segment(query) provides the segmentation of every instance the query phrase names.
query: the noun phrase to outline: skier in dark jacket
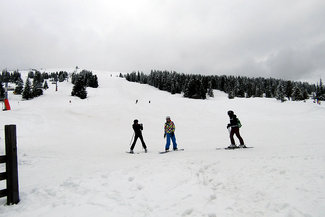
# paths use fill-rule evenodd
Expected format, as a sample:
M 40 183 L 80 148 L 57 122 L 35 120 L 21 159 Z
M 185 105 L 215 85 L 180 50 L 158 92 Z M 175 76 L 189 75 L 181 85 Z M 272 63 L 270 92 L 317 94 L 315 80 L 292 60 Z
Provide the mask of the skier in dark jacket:
M 230 132 L 230 136 L 231 144 L 228 148 L 237 148 L 234 138 L 234 135 L 235 133 L 240 142 L 239 148 L 246 148 L 246 147 L 242 138 L 240 134 L 239 129 L 241 126 L 241 125 L 238 118 L 237 117 L 234 113 L 235 112 L 231 111 L 232 110 L 228 111 L 228 115 L 230 119 L 230 123 L 227 126 L 227 130 L 228 128 Z
M 133 150 L 135 146 L 137 139 L 140 138 L 142 145 L 145 151 L 146 152 L 147 152 L 147 148 L 142 135 L 143 125 L 138 123 L 138 120 L 134 120 L 134 124 L 132 126 L 135 134 L 133 144 L 132 144 L 130 149 L 130 153 L 134 153 Z

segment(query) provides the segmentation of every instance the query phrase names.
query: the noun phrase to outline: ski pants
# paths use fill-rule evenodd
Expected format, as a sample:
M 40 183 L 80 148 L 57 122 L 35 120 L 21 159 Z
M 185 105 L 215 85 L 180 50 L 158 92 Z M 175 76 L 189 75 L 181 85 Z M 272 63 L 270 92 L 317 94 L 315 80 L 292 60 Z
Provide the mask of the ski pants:
M 236 135 L 239 140 L 241 145 L 244 145 L 244 142 L 239 132 L 239 128 L 237 127 L 232 127 L 230 132 L 230 136 L 231 144 L 234 145 L 235 145 L 234 134 Z
M 167 136 L 167 140 L 165 148 L 165 150 L 169 150 L 170 144 L 170 139 L 172 140 L 173 144 L 173 149 L 177 149 L 177 147 L 176 138 L 174 134 L 172 135 L 171 133 L 167 133 L 166 136 Z
M 139 134 L 135 134 L 135 137 L 132 145 L 130 149 L 133 150 L 135 146 L 137 139 L 140 138 L 143 148 L 146 149 L 147 148 L 145 142 L 144 142 L 142 134 L 138 135 Z

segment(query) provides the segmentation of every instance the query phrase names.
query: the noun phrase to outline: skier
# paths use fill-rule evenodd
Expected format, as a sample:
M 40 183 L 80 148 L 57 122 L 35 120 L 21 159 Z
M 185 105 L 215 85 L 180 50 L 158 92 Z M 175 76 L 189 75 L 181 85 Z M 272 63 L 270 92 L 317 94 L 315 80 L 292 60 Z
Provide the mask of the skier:
M 173 121 L 171 121 L 170 116 L 167 116 L 166 118 L 166 122 L 164 126 L 164 139 L 167 135 L 167 139 L 165 149 L 166 152 L 169 151 L 170 142 L 170 138 L 172 140 L 173 144 L 173 150 L 176 151 L 178 150 L 176 141 L 175 132 L 175 125 Z
M 133 143 L 131 146 L 130 151 L 130 153 L 134 153 L 133 149 L 134 149 L 137 139 L 140 138 L 142 145 L 146 153 L 147 153 L 147 148 L 145 143 L 143 139 L 142 132 L 143 128 L 143 124 L 139 124 L 137 118 L 135 121 L 134 119 L 134 124 L 132 125 L 135 135 Z
M 246 147 L 242 138 L 240 134 L 239 129 L 241 126 L 241 124 L 239 120 L 236 115 L 235 115 L 233 111 L 229 110 L 231 111 L 228 111 L 229 119 L 230 117 L 230 122 L 227 126 L 227 128 L 230 132 L 230 135 L 231 145 L 227 147 L 230 148 L 238 148 L 235 144 L 235 141 L 233 137 L 235 133 L 240 142 L 239 148 L 245 148 L 247 148 Z

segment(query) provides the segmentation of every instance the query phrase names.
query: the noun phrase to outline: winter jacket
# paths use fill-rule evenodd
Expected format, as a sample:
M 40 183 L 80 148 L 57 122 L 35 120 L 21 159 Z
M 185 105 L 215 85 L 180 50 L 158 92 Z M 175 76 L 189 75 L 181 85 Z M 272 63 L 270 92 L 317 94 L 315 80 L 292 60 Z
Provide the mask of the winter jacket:
M 175 123 L 174 125 L 173 121 L 169 121 L 171 122 L 166 122 L 165 124 L 164 131 L 165 129 L 165 133 L 174 133 L 175 131 Z
M 239 127 L 238 122 L 238 117 L 237 119 L 236 115 L 232 115 L 234 116 L 230 117 L 230 124 L 228 124 L 228 127 Z
M 141 129 L 142 131 L 143 129 L 143 125 L 141 124 L 135 123 L 137 124 L 133 124 L 132 126 L 136 135 L 142 135 Z

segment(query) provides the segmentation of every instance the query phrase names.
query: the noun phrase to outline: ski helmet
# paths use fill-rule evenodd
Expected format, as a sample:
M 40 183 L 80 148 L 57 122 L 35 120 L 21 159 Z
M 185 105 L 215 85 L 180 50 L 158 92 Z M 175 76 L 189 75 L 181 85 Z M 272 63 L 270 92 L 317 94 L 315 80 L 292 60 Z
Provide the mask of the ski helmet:
M 134 123 L 138 123 L 138 120 L 136 119 L 135 118 Z
M 234 115 L 234 113 L 231 109 L 230 111 L 229 109 L 228 114 L 230 116 Z

